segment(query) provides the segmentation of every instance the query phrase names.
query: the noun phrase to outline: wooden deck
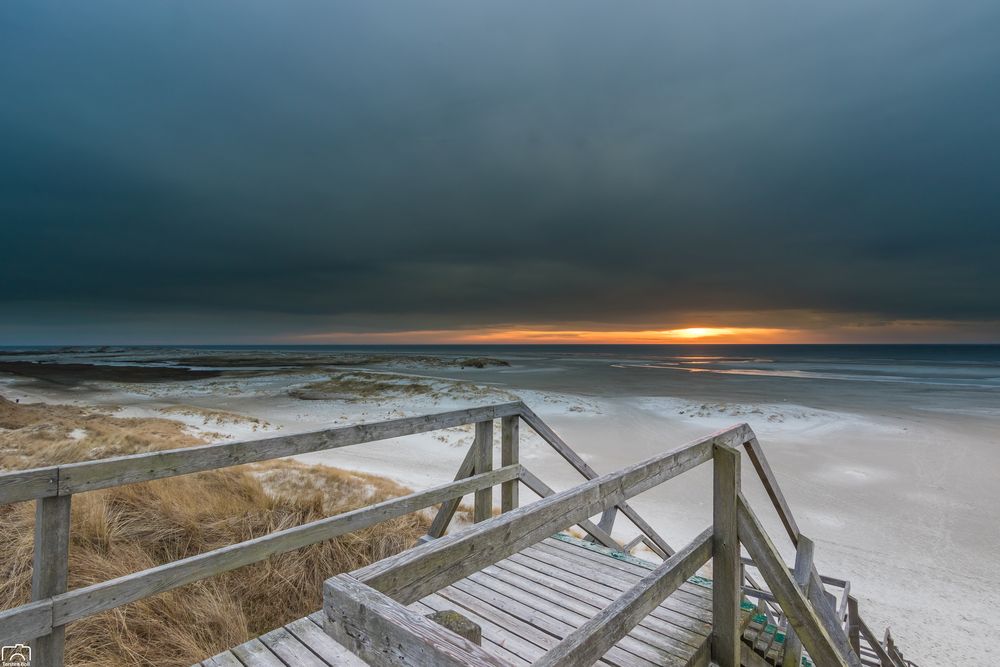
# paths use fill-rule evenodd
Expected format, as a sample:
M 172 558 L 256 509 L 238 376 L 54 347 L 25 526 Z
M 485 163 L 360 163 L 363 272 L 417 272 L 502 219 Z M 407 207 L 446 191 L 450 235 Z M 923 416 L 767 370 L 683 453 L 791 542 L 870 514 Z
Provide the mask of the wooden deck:
M 32 601 L 0 612 L 0 645 L 31 642 L 33 666 L 63 666 L 65 626 L 102 612 L 414 512 L 438 508 L 424 544 L 323 582 L 324 610 L 204 661 L 215 665 L 364 665 L 359 656 L 380 667 L 519 665 L 574 667 L 581 665 L 707 665 L 755 667 L 778 663 L 790 667 L 811 663 L 834 667 L 911 667 L 888 632 L 880 640 L 860 615 L 848 581 L 819 574 L 813 561 L 814 542 L 800 532 L 758 440 L 747 423 L 737 424 L 605 475 L 599 475 L 525 404 L 514 402 L 330 428 L 309 433 L 132 455 L 0 474 L 0 504 L 36 500 Z M 69 586 L 70 500 L 78 493 L 468 425 L 474 425 L 474 438 L 452 482 L 71 590 Z M 703 464 L 712 464 L 713 522 L 688 544 L 676 550 L 628 504 L 632 498 Z M 582 483 L 556 493 L 519 461 L 519 425 L 526 425 L 584 478 Z M 795 548 L 795 565 L 788 564 L 740 490 L 743 449 Z M 451 609 L 481 625 L 482 646 L 446 630 L 426 615 Z M 473 526 L 447 531 L 462 497 L 475 495 Z M 620 513 L 640 534 L 623 545 L 613 537 L 615 519 Z M 663 561 L 657 565 L 636 560 L 625 553 L 642 542 Z M 590 537 L 587 543 L 557 535 L 575 525 Z M 691 576 L 711 560 L 714 583 Z M 500 421 L 500 468 L 495 468 L 494 424 Z M 521 485 L 541 498 L 525 505 L 517 497 Z M 745 595 L 758 601 L 756 622 L 751 626 Z M 494 516 L 494 491 L 499 489 L 501 514 Z
M 561 535 L 543 541 L 463 579 L 409 606 L 423 615 L 451 608 L 482 626 L 483 648 L 513 665 L 530 665 L 655 568 L 653 564 L 583 541 Z M 712 610 L 711 582 L 694 576 L 671 595 L 602 658 L 598 664 L 625 667 L 708 665 Z M 259 666 L 325 665 L 351 667 L 366 664 L 332 639 L 322 630 L 323 612 L 318 612 L 202 662 L 203 666 Z

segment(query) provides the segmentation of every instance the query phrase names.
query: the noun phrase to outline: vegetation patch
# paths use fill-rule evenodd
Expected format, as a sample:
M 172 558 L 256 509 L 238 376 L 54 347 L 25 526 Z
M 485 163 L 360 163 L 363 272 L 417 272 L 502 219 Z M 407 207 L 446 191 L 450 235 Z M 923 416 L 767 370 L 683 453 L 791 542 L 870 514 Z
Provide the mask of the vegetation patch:
M 375 399 L 408 397 L 434 394 L 436 389 L 432 381 L 400 375 L 373 373 L 362 371 L 346 371 L 333 374 L 326 380 L 310 384 L 289 391 L 292 396 L 304 400 L 337 400 L 357 402 Z
M 408 493 L 406 488 L 378 477 L 286 461 L 277 461 L 130 485 L 76 495 L 73 500 L 68 587 L 82 587 Z M 189 665 L 321 608 L 322 581 L 337 573 L 352 570 L 410 547 L 430 526 L 423 514 L 413 514 L 263 561 L 78 621 L 67 626 L 67 663 L 74 665 Z M 119 419 L 97 410 L 61 405 L 15 404 L 0 397 L 0 440 L 5 450 L 0 462 L 6 470 L 205 443 L 179 423 L 164 419 Z M 0 536 L 6 548 L 0 553 L 0 597 L 8 608 L 30 600 L 33 545 L 34 503 L 0 506 Z

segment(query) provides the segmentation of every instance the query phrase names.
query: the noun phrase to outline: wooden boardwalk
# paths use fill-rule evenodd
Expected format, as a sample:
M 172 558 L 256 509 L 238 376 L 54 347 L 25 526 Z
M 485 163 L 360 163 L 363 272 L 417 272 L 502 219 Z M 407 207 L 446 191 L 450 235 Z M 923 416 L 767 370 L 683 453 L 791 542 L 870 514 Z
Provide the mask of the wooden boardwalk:
M 445 610 L 456 610 L 482 627 L 483 647 L 512 665 L 530 665 L 648 574 L 656 565 L 579 540 L 561 535 L 544 540 L 408 606 L 423 615 Z M 598 664 L 621 667 L 708 665 L 712 612 L 712 589 L 709 581 L 693 576 L 608 651 Z M 347 667 L 366 664 L 322 631 L 323 613 L 319 612 L 200 663 L 205 666 L 238 666 L 334 665 Z
M 437 508 L 424 543 L 323 583 L 324 609 L 203 662 L 216 665 L 376 665 L 380 667 L 465 666 L 692 665 L 801 667 L 813 663 L 827 667 L 910 667 L 887 630 L 882 640 L 864 623 L 848 581 L 819 574 L 813 561 L 814 544 L 798 527 L 751 426 L 740 423 L 601 476 L 524 403 L 511 402 L 284 436 L 163 451 L 0 474 L 0 504 L 36 501 L 32 601 L 0 612 L 0 645 L 31 642 L 33 667 L 60 667 L 64 662 L 64 627 L 76 621 L 256 562 L 422 510 Z M 71 501 L 78 493 L 441 430 L 474 424 L 474 439 L 452 482 L 71 590 L 68 586 Z M 634 497 L 706 463 L 712 467 L 712 522 L 693 541 L 675 550 L 628 502 Z M 557 493 L 519 461 L 519 428 L 529 427 L 585 480 Z M 751 463 L 795 549 L 795 564 L 787 563 L 741 491 L 741 461 Z M 482 644 L 448 630 L 427 615 L 453 610 L 481 628 Z M 449 533 L 448 527 L 463 497 L 474 495 L 474 524 Z M 618 514 L 640 532 L 623 545 L 612 534 Z M 636 560 L 626 554 L 642 542 L 658 557 L 658 565 Z M 574 525 L 588 535 L 587 543 L 560 534 Z M 713 583 L 693 576 L 711 560 Z M 518 502 L 521 486 L 541 499 L 525 504 Z M 499 490 L 501 514 L 494 516 L 495 490 Z M 500 425 L 498 468 L 494 431 Z

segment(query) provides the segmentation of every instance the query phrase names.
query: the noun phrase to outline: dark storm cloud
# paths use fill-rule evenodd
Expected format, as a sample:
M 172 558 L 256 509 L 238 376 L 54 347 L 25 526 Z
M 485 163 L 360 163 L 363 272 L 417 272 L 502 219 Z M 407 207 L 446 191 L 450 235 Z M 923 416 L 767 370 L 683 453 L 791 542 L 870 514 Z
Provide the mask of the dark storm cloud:
M 231 314 L 233 330 L 285 321 L 312 326 L 328 321 L 355 328 L 570 321 L 637 322 L 692 311 L 813 310 L 883 319 L 1000 319 L 1000 113 L 1000 7 L 994 2 L 898 2 L 768 3 L 189 2 L 4 3 L 0 11 L 0 303 L 8 325 L 26 332 L 34 322 L 139 321 L 171 312 L 180 318 Z

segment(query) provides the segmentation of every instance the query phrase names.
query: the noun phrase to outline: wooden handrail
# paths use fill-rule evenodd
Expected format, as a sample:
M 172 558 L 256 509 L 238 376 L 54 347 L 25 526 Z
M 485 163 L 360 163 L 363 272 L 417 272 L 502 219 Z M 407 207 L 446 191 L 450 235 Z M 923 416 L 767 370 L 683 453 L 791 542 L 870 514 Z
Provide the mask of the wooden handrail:
M 613 646 L 626 635 L 712 557 L 713 528 L 709 527 L 689 544 L 668 559 L 600 612 L 567 636 L 539 660 L 533 663 L 533 667 L 569 667 L 594 664 Z
M 99 489 L 205 471 L 405 436 L 520 414 L 523 405 L 520 401 L 494 405 L 341 427 L 314 432 L 230 443 L 221 443 L 138 454 L 0 474 L 0 505 L 27 500 L 66 495 Z
M 861 667 L 860 658 L 847 646 L 839 646 L 827 631 L 814 608 L 796 583 L 776 548 L 741 495 L 738 505 L 738 518 L 740 539 L 757 563 L 758 567 L 809 654 L 820 665 L 834 667 Z
M 240 567 L 260 561 L 273 555 L 287 552 L 358 530 L 438 504 L 447 500 L 518 478 L 522 469 L 519 464 L 475 476 L 283 530 L 89 586 L 46 598 L 47 616 L 39 612 L 39 602 L 34 602 L 11 609 L 0 615 L 0 638 L 7 638 L 9 623 L 21 640 L 42 636 L 58 626 Z
M 628 551 L 609 534 L 588 519 L 585 519 L 576 524 L 596 541 L 609 548 L 620 551 Z M 544 498 L 555 495 L 555 491 L 527 469 L 522 467 L 522 471 L 520 481 L 529 489 L 540 497 Z
M 598 474 L 543 421 L 528 406 L 522 405 L 521 417 L 533 430 L 586 479 L 591 480 L 597 478 Z M 675 552 L 670 545 L 626 502 L 616 507 L 642 532 L 653 541 L 662 556 L 670 556 Z M 610 526 L 602 524 L 602 529 L 610 533 Z M 610 522 L 613 523 L 613 515 Z
M 494 563 L 561 530 L 708 461 L 714 445 L 741 442 L 751 431 L 747 425 L 741 424 L 613 473 L 586 482 L 457 533 L 448 535 L 379 561 L 354 572 L 360 580 L 404 604 L 409 604 L 486 566 Z

